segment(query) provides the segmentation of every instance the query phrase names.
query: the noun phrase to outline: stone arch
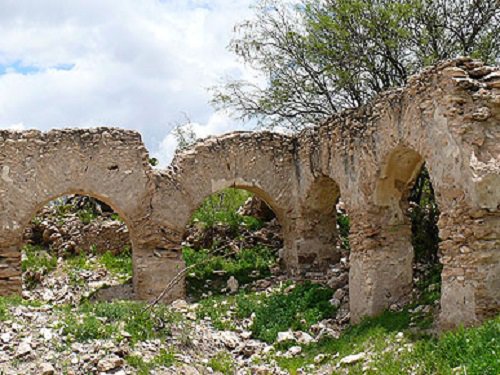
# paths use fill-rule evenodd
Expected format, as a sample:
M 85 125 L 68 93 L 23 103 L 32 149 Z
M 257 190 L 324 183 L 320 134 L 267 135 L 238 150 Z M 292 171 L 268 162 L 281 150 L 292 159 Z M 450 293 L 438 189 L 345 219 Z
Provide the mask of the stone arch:
M 225 188 L 236 188 L 250 191 L 266 202 L 275 213 L 283 228 L 293 221 L 295 206 L 295 195 L 294 191 L 296 171 L 293 158 L 289 148 L 293 146 L 291 137 L 267 132 L 258 133 L 236 132 L 217 138 L 209 138 L 198 143 L 176 156 L 172 164 L 157 179 L 157 193 L 152 203 L 155 220 L 179 235 L 184 229 L 196 209 L 201 205 L 205 198 Z M 168 204 L 173 201 L 177 202 L 175 206 Z
M 413 173 L 417 171 L 419 163 L 426 162 L 441 213 L 439 223 L 441 261 L 443 265 L 440 325 L 446 329 L 460 324 L 469 325 L 499 311 L 500 256 L 498 252 L 499 221 L 498 202 L 500 190 L 492 188 L 490 182 L 498 180 L 498 140 L 498 122 L 500 114 L 495 94 L 488 81 L 476 80 L 469 76 L 468 69 L 478 63 L 464 60 L 445 63 L 430 69 L 413 79 L 409 86 L 397 93 L 390 93 L 374 102 L 369 111 L 378 106 L 382 110 L 370 115 L 375 125 L 358 138 L 358 142 L 368 145 L 363 161 L 352 168 L 362 170 L 355 182 L 363 198 L 351 218 L 351 266 L 350 273 L 351 317 L 358 322 L 362 316 L 377 314 L 407 293 L 409 289 L 410 259 L 410 242 L 400 240 L 411 236 L 406 228 L 400 202 Z M 399 157 L 404 161 L 398 171 L 386 167 Z M 470 83 L 469 87 L 462 85 L 465 79 Z M 394 272 L 379 272 L 390 268 Z
M 151 201 L 152 213 L 150 226 L 158 228 L 149 245 L 150 249 L 147 253 L 162 252 L 165 256 L 141 260 L 141 264 L 147 264 L 154 269 L 156 263 L 169 263 L 177 265 L 162 276 L 156 274 L 154 282 L 148 282 L 149 285 L 166 285 L 184 264 L 181 255 L 181 243 L 186 226 L 205 198 L 225 188 L 235 188 L 247 190 L 255 194 L 265 201 L 275 213 L 281 226 L 284 239 L 284 259 L 286 267 L 292 267 L 295 260 L 291 252 L 294 239 L 295 211 L 296 161 L 293 156 L 294 141 L 292 137 L 268 132 L 236 132 L 219 137 L 202 140 L 176 155 L 171 165 L 155 174 L 155 193 Z M 182 279 L 165 300 L 171 300 L 184 294 L 184 282 Z M 155 286 L 149 288 L 151 297 L 161 289 L 154 291 Z
M 136 270 L 135 252 L 137 243 L 136 228 L 139 223 L 137 217 L 144 217 L 144 202 L 148 193 L 147 187 L 149 184 L 147 154 L 138 133 L 106 128 L 106 129 L 69 130 L 45 132 L 31 131 L 18 133 L 12 132 L 2 132 L 0 136 L 4 141 L 0 143 L 0 155 L 9 155 L 8 159 L 0 159 L 3 175 L 0 184 L 1 199 L 0 204 L 0 294 L 7 294 L 19 292 L 21 288 L 20 252 L 23 231 L 31 219 L 45 204 L 58 197 L 70 194 L 81 194 L 97 198 L 112 207 L 125 221 L 129 230 L 130 238 L 133 249 L 134 279 L 138 277 Z

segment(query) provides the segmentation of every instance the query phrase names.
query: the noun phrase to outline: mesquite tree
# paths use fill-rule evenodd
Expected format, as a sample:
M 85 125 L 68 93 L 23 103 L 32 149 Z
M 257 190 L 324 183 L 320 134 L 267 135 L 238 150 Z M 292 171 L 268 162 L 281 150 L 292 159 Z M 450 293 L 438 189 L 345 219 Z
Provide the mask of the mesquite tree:
M 230 110 L 243 120 L 256 119 L 260 125 L 271 127 L 278 125 L 293 130 L 321 122 L 340 110 L 363 105 L 379 92 L 404 84 L 409 76 L 425 66 L 443 59 L 466 55 L 477 57 L 488 63 L 497 61 L 500 42 L 500 9 L 498 0 L 315 0 L 279 1 L 261 0 L 256 4 L 254 18 L 237 25 L 229 49 L 265 78 L 261 83 L 230 79 L 213 89 L 213 104 L 218 108 Z

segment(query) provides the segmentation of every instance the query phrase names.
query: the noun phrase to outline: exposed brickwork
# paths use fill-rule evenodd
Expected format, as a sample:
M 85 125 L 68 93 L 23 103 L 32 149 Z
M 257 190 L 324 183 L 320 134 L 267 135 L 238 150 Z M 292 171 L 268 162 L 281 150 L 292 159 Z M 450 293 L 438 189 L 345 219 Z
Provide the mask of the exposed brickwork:
M 435 66 L 410 79 L 407 86 L 380 95 L 368 106 L 340 114 L 321 126 L 308 129 L 293 137 L 268 132 L 252 133 L 240 132 L 203 140 L 181 154 L 165 170 L 155 171 L 148 164 L 148 155 L 137 133 L 115 129 L 49 131 L 49 133 L 0 131 L 0 294 L 20 291 L 19 249 L 23 229 L 31 217 L 50 199 L 71 193 L 91 195 L 109 204 L 126 220 L 130 232 L 134 259 L 134 286 L 137 297 L 145 299 L 155 296 L 182 267 L 180 244 L 186 225 L 194 211 L 208 195 L 227 187 L 245 188 L 265 200 L 274 211 L 283 228 L 286 265 L 291 273 L 322 267 L 338 258 L 334 203 L 340 193 L 351 219 L 351 247 L 350 292 L 351 316 L 355 322 L 365 315 L 374 315 L 403 298 L 411 288 L 412 254 L 408 219 L 404 213 L 406 197 L 423 163 L 427 165 L 442 215 L 439 222 L 443 270 L 441 323 L 445 328 L 461 324 L 472 324 L 500 311 L 499 237 L 500 233 L 500 70 L 469 59 L 460 59 Z M 181 283 L 166 300 L 183 295 L 185 286 Z

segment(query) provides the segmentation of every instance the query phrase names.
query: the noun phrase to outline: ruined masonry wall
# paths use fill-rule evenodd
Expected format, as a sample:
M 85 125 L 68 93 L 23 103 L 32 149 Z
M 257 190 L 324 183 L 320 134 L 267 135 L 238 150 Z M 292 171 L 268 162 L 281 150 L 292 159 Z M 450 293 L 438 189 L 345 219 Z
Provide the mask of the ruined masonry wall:
M 323 269 L 339 258 L 334 205 L 341 194 L 351 221 L 350 305 L 352 321 L 379 313 L 393 303 L 403 300 L 411 288 L 413 252 L 406 208 L 406 198 L 422 165 L 426 163 L 442 214 L 439 223 L 443 269 L 441 325 L 446 328 L 462 324 L 474 324 L 500 311 L 500 212 L 500 70 L 464 57 L 431 67 L 410 79 L 407 86 L 384 93 L 367 106 L 336 115 L 326 123 L 292 136 L 263 132 L 238 132 L 202 140 L 177 156 L 165 170 L 152 170 L 148 163 L 148 154 L 138 133 L 116 129 L 55 130 L 47 133 L 0 131 L 0 294 L 17 293 L 21 289 L 20 248 L 23 229 L 34 214 L 48 201 L 64 194 L 87 194 L 102 200 L 114 208 L 126 221 L 133 246 L 134 289 L 138 299 L 154 298 L 183 267 L 180 246 L 186 225 L 193 212 L 208 195 L 227 187 L 245 188 L 265 200 L 275 212 L 283 228 L 285 263 L 290 274 Z M 166 301 L 185 295 L 182 282 L 166 297 Z

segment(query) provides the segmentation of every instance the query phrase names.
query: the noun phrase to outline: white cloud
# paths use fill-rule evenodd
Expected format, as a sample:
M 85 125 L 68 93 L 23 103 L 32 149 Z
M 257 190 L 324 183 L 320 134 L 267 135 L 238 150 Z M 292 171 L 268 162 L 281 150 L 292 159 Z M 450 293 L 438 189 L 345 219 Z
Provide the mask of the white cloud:
M 228 115 L 221 111 L 212 114 L 209 119 L 204 125 L 196 122 L 192 122 L 184 125 L 189 125 L 196 135 L 197 138 L 205 138 L 212 135 L 218 135 L 232 131 L 233 131 L 237 128 L 241 130 L 249 130 L 251 126 L 250 123 L 243 127 L 241 124 L 237 125 Z M 175 153 L 177 146 L 177 141 L 175 136 L 171 133 L 166 135 L 160 144 L 160 146 L 157 152 L 152 155 L 160 161 L 160 166 L 166 166 L 172 159 Z
M 56 127 L 112 125 L 140 131 L 150 151 L 165 163 L 173 152 L 166 140 L 173 124 L 185 111 L 197 125 L 200 136 L 231 130 L 242 125 L 230 120 L 224 114 L 214 114 L 208 103 L 209 95 L 206 89 L 228 74 L 248 76 L 250 72 L 245 70 L 225 48 L 231 37 L 234 24 L 250 16 L 249 0 L 140 0 L 47 0 L 42 2 L 0 0 L 0 34 L 0 128 L 8 128 L 15 124 L 23 124 L 25 128 L 34 128 L 45 130 Z

